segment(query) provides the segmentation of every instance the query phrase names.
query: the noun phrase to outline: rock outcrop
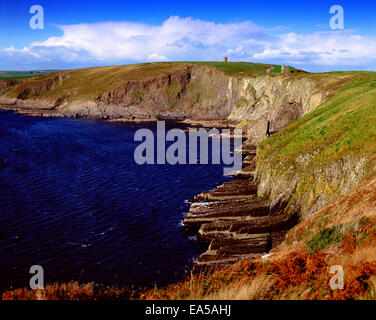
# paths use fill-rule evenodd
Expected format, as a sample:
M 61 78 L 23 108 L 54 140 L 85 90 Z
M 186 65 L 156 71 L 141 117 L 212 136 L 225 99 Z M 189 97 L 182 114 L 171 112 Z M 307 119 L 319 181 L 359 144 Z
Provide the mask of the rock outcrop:
M 197 195 L 191 201 L 191 208 L 183 223 L 185 227 L 193 232 L 197 232 L 198 241 L 208 243 L 208 250 L 199 257 L 194 268 L 194 272 L 210 271 L 236 263 L 240 261 L 259 257 L 277 246 L 283 241 L 288 230 L 298 223 L 299 216 L 293 213 L 288 215 L 282 214 L 285 204 L 271 205 L 270 200 L 257 197 L 258 186 L 254 179 L 256 154 L 254 148 L 249 146 L 243 151 L 246 159 L 243 170 L 236 179 L 225 183 L 214 190 Z

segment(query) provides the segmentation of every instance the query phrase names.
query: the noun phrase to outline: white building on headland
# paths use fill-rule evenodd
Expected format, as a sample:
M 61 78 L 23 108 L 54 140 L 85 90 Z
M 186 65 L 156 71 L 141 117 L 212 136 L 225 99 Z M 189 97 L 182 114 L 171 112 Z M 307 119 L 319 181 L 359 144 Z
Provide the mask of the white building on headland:
M 289 73 L 289 66 L 281 65 L 281 73 Z

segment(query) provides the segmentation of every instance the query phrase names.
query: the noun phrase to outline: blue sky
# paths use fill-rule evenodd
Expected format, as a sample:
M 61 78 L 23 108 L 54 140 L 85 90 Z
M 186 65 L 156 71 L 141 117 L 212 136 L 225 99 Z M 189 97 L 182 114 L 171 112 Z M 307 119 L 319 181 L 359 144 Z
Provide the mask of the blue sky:
M 376 70 L 376 1 L 328 1 L 324 0 L 308 1 L 195 1 L 141 1 L 99 0 L 83 1 L 20 0 L 14 1 L 0 0 L 0 70 L 63 69 L 103 65 L 135 63 L 147 61 L 219 60 L 226 55 L 233 61 L 246 61 L 289 64 L 311 71 L 350 70 Z M 340 5 L 344 8 L 345 30 L 330 30 L 329 21 L 332 16 L 328 11 L 332 5 Z M 44 10 L 44 30 L 34 30 L 29 27 L 29 21 L 32 16 L 29 12 L 31 5 L 41 5 Z

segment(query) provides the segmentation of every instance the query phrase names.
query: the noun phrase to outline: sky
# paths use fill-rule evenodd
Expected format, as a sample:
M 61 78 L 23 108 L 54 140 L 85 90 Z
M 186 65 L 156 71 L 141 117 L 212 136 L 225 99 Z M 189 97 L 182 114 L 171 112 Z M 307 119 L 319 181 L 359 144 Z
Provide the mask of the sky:
M 334 0 L 296 1 L 253 0 L 205 1 L 178 1 L 76 0 L 0 0 L 0 70 L 66 69 L 147 62 L 168 61 L 220 61 L 225 55 L 232 61 L 262 62 L 269 64 L 286 64 L 313 72 L 322 72 L 338 70 L 376 70 L 376 1 L 338 1 Z M 330 27 L 330 21 L 337 12 L 330 14 L 330 8 L 335 5 L 343 7 L 344 29 L 334 30 Z M 30 9 L 35 4 L 43 8 L 43 29 L 32 29 L 29 22 L 37 12 L 30 13 Z

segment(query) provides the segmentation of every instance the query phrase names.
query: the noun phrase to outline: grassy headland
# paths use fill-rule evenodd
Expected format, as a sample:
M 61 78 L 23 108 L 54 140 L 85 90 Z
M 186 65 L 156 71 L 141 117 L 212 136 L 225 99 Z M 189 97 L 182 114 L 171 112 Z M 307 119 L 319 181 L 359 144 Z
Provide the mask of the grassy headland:
M 93 99 L 109 91 L 110 89 L 127 81 L 139 81 L 163 75 L 184 69 L 189 65 L 197 65 L 216 68 L 222 71 L 227 75 L 243 77 L 248 76 L 256 76 L 261 74 L 265 74 L 265 71 L 272 66 L 276 68 L 271 73 L 280 73 L 281 66 L 261 64 L 236 62 L 163 62 L 161 63 L 144 63 L 140 64 L 92 68 L 78 69 L 59 72 L 54 72 L 44 75 L 31 75 L 26 72 L 4 72 L 3 79 L 10 79 L 19 78 L 30 79 L 24 84 L 20 85 L 16 85 L 7 92 L 7 96 L 12 97 L 17 97 L 24 88 L 30 85 L 37 85 L 48 80 L 54 80 L 58 75 L 67 80 L 42 95 L 44 99 L 57 99 L 63 96 L 69 96 L 78 100 Z M 0 71 L 0 79 L 3 75 Z
M 312 213 L 312 207 L 317 204 L 316 210 L 345 192 L 355 187 L 365 179 L 376 177 L 375 163 L 376 147 L 376 72 L 342 72 L 340 73 L 318 74 L 312 76 L 320 78 L 321 85 L 327 87 L 337 87 L 329 99 L 315 110 L 261 143 L 258 149 L 258 166 L 260 170 L 260 180 L 267 171 L 270 178 L 284 176 L 287 181 L 291 172 L 298 180 L 294 194 L 289 204 L 295 208 L 298 202 L 305 213 Z
M 48 74 L 58 72 L 61 70 L 36 70 L 34 71 L 0 71 L 0 80 L 4 80 L 23 79 L 27 79 L 37 77 Z

